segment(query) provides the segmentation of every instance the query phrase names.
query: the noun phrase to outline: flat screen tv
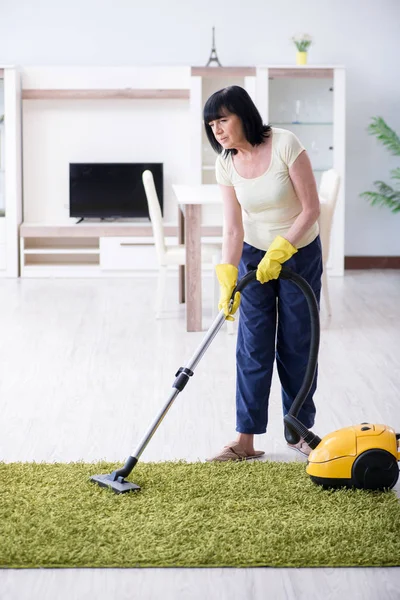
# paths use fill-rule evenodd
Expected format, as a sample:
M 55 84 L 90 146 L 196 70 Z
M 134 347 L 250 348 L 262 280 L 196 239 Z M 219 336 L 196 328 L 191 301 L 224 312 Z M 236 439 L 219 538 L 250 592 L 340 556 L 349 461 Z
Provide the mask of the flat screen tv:
M 142 179 L 142 172 L 148 169 L 153 173 L 154 181 L 161 208 L 163 212 L 163 163 L 70 163 L 70 216 L 81 218 L 124 218 L 138 220 L 149 219 L 148 207 Z

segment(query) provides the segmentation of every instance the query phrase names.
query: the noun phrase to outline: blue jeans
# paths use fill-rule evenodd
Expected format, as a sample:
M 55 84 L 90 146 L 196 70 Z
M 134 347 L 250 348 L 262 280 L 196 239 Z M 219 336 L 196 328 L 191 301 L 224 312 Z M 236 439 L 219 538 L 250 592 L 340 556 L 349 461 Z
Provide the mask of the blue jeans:
M 242 291 L 236 355 L 236 411 L 237 417 L 236 432 L 252 434 L 261 434 L 266 432 L 268 419 L 268 406 L 273 368 L 275 357 L 282 390 L 283 415 L 287 414 L 302 384 L 308 360 L 310 341 L 310 319 L 308 307 L 302 291 L 292 282 L 278 279 L 262 284 L 253 281 Z M 321 243 L 319 236 L 313 242 L 299 250 L 285 265 L 303 277 L 311 286 L 319 304 L 321 287 L 322 265 Z M 239 278 L 243 277 L 248 271 L 256 269 L 266 252 L 244 243 L 239 270 Z M 308 429 L 314 425 L 316 409 L 313 400 L 317 379 L 317 371 L 312 387 L 297 417 Z

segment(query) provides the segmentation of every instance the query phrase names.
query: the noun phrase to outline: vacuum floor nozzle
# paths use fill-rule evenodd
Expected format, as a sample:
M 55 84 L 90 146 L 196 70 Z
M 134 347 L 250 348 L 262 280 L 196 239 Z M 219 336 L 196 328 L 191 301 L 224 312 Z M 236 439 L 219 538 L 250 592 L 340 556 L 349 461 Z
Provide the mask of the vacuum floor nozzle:
M 116 480 L 113 479 L 111 474 L 103 474 L 99 475 L 95 475 L 90 478 L 90 480 L 98 484 L 99 486 L 107 488 L 111 488 L 115 493 L 120 494 L 127 492 L 134 491 L 140 491 L 140 486 L 130 482 L 126 481 L 121 477 Z

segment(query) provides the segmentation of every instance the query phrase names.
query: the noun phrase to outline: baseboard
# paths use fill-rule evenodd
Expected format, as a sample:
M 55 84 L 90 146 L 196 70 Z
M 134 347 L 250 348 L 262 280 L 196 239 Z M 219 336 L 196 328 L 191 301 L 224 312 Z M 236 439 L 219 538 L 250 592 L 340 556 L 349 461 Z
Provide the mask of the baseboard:
M 345 269 L 400 269 L 400 256 L 345 256 Z

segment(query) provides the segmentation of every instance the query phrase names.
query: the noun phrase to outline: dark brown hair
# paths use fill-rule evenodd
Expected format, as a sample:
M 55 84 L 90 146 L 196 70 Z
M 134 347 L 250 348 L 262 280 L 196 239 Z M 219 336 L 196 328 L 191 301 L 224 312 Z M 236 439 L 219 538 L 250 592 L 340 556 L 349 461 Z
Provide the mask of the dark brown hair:
M 219 154 L 224 150 L 216 139 L 209 123 L 224 116 L 224 110 L 230 113 L 238 116 L 241 120 L 246 138 L 249 143 L 254 146 L 261 144 L 270 135 L 271 127 L 263 123 L 260 113 L 246 90 L 239 86 L 234 85 L 221 89 L 210 96 L 205 105 L 203 112 L 204 124 L 207 137 L 213 149 Z M 236 154 L 238 150 L 232 149 L 225 150 L 226 156 L 230 153 Z

